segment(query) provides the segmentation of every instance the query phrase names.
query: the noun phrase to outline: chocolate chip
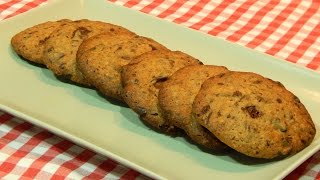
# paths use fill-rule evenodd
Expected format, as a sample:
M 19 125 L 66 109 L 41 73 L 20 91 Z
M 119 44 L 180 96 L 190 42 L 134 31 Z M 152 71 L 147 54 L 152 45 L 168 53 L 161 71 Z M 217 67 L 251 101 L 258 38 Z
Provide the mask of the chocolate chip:
M 220 83 L 216 83 L 219 85 L 224 85 L 224 83 L 218 82 Z
M 204 106 L 201 111 L 202 114 L 206 114 L 210 109 L 210 106 L 208 105 L 206 106 Z
M 257 110 L 255 106 L 247 106 L 241 109 L 244 110 L 248 113 L 249 113 L 250 117 L 253 118 L 257 118 L 261 116 L 263 114 L 261 113 Z
M 225 76 L 225 73 L 220 73 L 222 74 L 218 74 L 217 77 L 221 78 L 221 77 Z
M 275 100 L 279 103 L 282 103 L 282 100 L 278 98 Z
M 39 41 L 39 45 L 40 45 L 44 44 L 47 39 L 49 39 L 49 37 L 47 37 Z
M 263 81 L 259 80 L 256 80 L 252 82 L 255 84 L 259 84 Z
M 258 102 L 260 102 L 264 100 L 264 98 L 260 96 L 255 97 L 257 98 Z
M 238 97 L 241 97 L 242 95 L 242 93 L 241 92 L 237 90 L 238 91 L 234 91 L 232 96 L 236 97 L 234 96 Z
M 266 143 L 266 147 L 267 145 L 269 148 L 270 144 L 270 143 L 267 139 Z

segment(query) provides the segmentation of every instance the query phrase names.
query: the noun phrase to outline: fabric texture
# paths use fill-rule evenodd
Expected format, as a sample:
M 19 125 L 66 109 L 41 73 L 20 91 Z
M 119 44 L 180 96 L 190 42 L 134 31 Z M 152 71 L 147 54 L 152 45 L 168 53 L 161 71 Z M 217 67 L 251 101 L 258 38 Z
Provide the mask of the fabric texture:
M 227 1 L 217 0 L 212 1 L 208 0 L 180 0 L 176 1 L 170 0 L 109 0 L 109 2 L 141 12 L 209 34 L 247 47 L 296 64 L 319 72 L 320 68 L 320 1 L 307 0 L 303 1 L 291 1 L 267 0 L 263 1 L 247 0 L 231 0 Z M 6 113 L 0 111 L 0 179 L 50 179 L 150 179 L 138 172 L 122 165 L 92 151 L 79 146 L 52 133 Z M 25 12 L 32 9 L 46 4 L 47 0 L 0 0 L 0 21 Z M 320 153 L 319 151 L 288 175 L 285 179 L 320 179 Z

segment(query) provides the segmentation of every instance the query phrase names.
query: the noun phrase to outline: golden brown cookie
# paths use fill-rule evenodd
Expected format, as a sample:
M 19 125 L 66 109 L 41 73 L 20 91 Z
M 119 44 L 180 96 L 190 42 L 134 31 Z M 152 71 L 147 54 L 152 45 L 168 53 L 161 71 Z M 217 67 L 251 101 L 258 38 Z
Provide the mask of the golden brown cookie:
M 129 105 L 129 107 L 139 114 L 141 119 L 152 126 L 165 132 L 170 133 L 175 131 L 174 127 L 163 119 L 159 111 L 158 106 L 158 93 L 161 86 L 163 82 L 175 72 L 179 69 L 186 66 L 200 64 L 198 60 L 186 54 L 179 51 L 151 51 L 153 52 L 146 53 L 140 56 L 129 64 L 123 67 L 123 70 L 121 75 L 123 88 L 123 98 L 125 102 Z
M 100 34 L 86 40 L 82 44 L 79 49 L 77 59 L 77 67 L 83 75 L 83 77 L 99 91 L 106 96 L 122 100 L 121 94 L 122 90 L 120 73 L 122 66 L 128 64 L 131 60 L 144 53 L 156 50 L 167 50 L 164 46 L 149 38 L 144 37 L 130 34 L 125 34 L 115 35 L 108 33 L 103 33 L 105 34 Z
M 64 20 L 56 21 L 50 21 L 42 23 L 26 29 L 13 36 L 11 40 L 11 44 L 15 52 L 27 60 L 40 64 L 43 64 L 42 57 L 43 52 L 44 48 L 44 44 L 46 40 L 53 31 L 58 28 L 63 24 L 65 24 L 71 22 L 71 20 L 63 19 Z
M 255 73 L 243 72 L 230 72 L 223 75 L 210 78 L 204 82 L 193 104 L 193 115 L 197 121 L 208 129 L 219 139 L 227 145 L 239 152 L 252 157 L 269 159 L 279 157 L 283 157 L 290 154 L 295 154 L 310 144 L 314 137 L 316 132 L 313 122 L 307 110 L 297 97 L 286 89 L 281 83 L 273 81 Z
M 228 72 L 227 68 L 222 66 L 206 65 L 194 65 L 190 66 L 187 66 L 177 71 L 173 74 L 169 78 L 163 85 L 160 89 L 158 97 L 160 110 L 165 120 L 172 124 L 172 125 L 180 128 L 184 130 L 189 137 L 196 143 L 210 149 L 217 150 L 221 150 L 227 147 L 211 133 L 201 125 L 191 116 L 192 108 L 192 104 L 203 82 L 207 79 L 213 76 L 218 75 L 222 73 Z
M 103 22 L 97 21 L 92 21 L 84 19 L 84 20 L 75 21 L 72 23 L 65 24 L 61 26 L 52 33 L 47 40 L 45 44 L 45 48 L 44 53 L 42 58 L 44 63 L 55 75 L 65 77 L 63 78 L 69 79 L 77 83 L 82 84 L 89 85 L 82 77 L 78 72 L 76 68 L 76 55 L 79 47 L 83 40 L 93 36 L 101 33 L 106 32 L 117 34 L 126 33 L 133 33 L 128 30 L 119 26 Z

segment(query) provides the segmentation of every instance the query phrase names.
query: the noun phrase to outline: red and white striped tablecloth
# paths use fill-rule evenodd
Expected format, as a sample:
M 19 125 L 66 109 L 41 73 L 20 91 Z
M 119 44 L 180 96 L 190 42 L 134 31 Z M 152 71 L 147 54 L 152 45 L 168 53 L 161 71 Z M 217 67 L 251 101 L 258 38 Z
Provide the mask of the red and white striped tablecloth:
M 180 24 L 256 50 L 299 65 L 320 72 L 320 1 L 314 0 L 296 1 L 282 0 L 230 0 L 226 1 L 218 0 L 180 0 L 176 1 L 170 0 L 110 0 L 110 2 L 152 15 L 174 23 Z M 69 141 L 59 137 L 41 128 L 35 126 L 23 120 L 0 111 L 0 179 L 7 179 L 83 179 L 148 179 L 148 177 L 109 159 L 90 150 L 81 147 Z M 0 0 L 0 21 L 25 12 L 31 9 L 46 4 L 46 0 Z M 306 161 L 285 178 L 287 179 L 320 179 L 320 151 Z

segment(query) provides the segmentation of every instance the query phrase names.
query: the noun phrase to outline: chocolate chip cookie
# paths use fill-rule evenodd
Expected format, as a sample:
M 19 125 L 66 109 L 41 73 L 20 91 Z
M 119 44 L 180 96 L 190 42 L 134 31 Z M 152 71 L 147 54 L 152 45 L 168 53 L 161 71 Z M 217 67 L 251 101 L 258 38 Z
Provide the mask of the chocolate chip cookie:
M 130 31 L 126 29 L 119 26 L 103 22 L 97 21 L 93 21 L 84 19 L 82 20 L 74 21 L 74 22 L 62 25 L 57 30 L 53 31 L 45 43 L 45 47 L 44 52 L 42 57 L 44 63 L 55 75 L 60 76 L 80 84 L 88 85 L 89 83 L 84 80 L 81 75 L 76 68 L 76 55 L 79 47 L 83 40 L 93 36 L 101 33 L 106 32 L 117 34 L 126 33 L 130 33 Z
M 196 143 L 210 149 L 217 150 L 221 150 L 227 147 L 211 133 L 205 128 L 201 125 L 191 116 L 192 108 L 192 104 L 203 82 L 207 79 L 213 76 L 218 75 L 222 73 L 228 72 L 227 68 L 221 66 L 207 65 L 194 65 L 190 66 L 187 66 L 177 71 L 163 84 L 162 88 L 160 88 L 158 97 L 159 103 L 159 107 L 164 119 L 174 126 L 178 127 L 184 130 L 189 137 Z
M 310 144 L 314 137 L 316 132 L 315 127 L 309 114 L 304 106 L 296 96 L 285 88 L 281 83 L 273 81 L 255 73 L 245 72 L 230 72 L 223 75 L 217 76 L 210 78 L 204 82 L 200 90 L 193 103 L 193 115 L 199 123 L 205 127 L 224 143 L 239 152 L 252 157 L 269 159 L 279 157 L 283 157 L 291 154 L 295 154 Z
M 30 61 L 39 64 L 43 64 L 42 57 L 44 49 L 44 44 L 46 40 L 50 35 L 51 33 L 62 25 L 71 22 L 71 20 L 65 19 L 57 21 L 50 21 L 42 23 L 26 29 L 13 36 L 11 40 L 11 44 L 14 50 L 17 54 Z
M 82 44 L 79 49 L 77 57 L 77 66 L 80 71 L 85 79 L 91 84 L 99 91 L 106 96 L 122 100 L 122 96 L 121 95 L 122 89 L 120 73 L 122 66 L 126 65 L 133 59 L 145 53 L 156 50 L 167 50 L 167 48 L 152 39 L 140 36 L 129 34 L 122 34 L 116 35 L 108 33 L 103 33 L 105 34 L 100 34 L 86 40 Z
M 175 128 L 170 124 L 163 119 L 161 114 L 158 108 L 158 94 L 159 90 L 164 82 L 175 72 L 179 69 L 186 66 L 200 64 L 200 61 L 186 54 L 179 51 L 163 51 L 158 50 L 143 54 L 137 58 L 129 64 L 123 67 L 122 76 L 121 74 L 123 89 L 123 97 L 124 101 L 128 104 L 130 108 L 140 115 L 140 117 L 143 121 L 160 130 L 167 133 L 175 133 Z

